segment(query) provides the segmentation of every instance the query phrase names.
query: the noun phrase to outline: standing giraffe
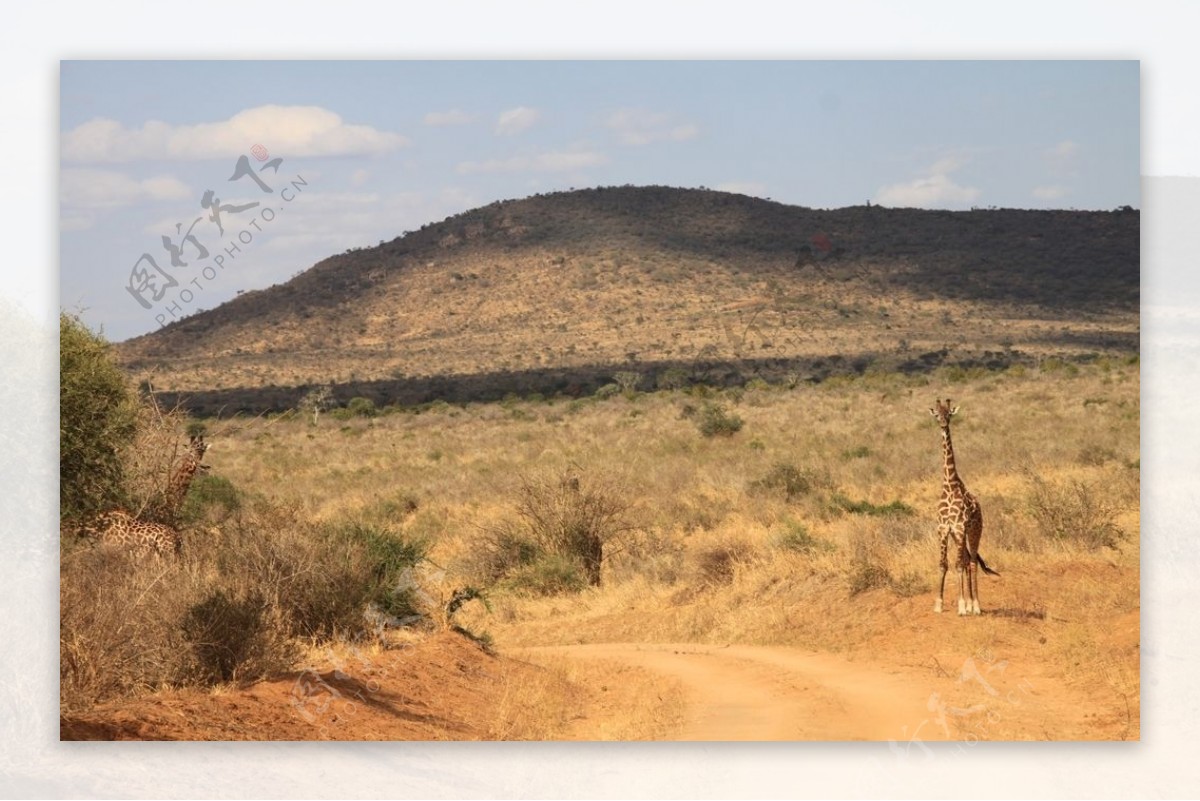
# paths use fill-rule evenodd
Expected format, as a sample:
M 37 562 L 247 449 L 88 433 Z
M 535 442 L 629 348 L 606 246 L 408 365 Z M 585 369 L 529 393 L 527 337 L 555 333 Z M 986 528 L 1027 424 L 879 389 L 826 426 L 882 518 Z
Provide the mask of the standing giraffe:
M 958 615 L 980 614 L 977 580 L 977 565 L 990 575 L 1000 575 L 988 567 L 978 552 L 983 527 L 981 509 L 977 500 L 966 488 L 957 471 L 950 433 L 950 418 L 958 412 L 958 407 L 951 407 L 948 397 L 945 401 L 936 399 L 934 408 L 929 411 L 937 420 L 942 432 L 943 470 L 942 492 L 938 506 L 940 559 L 941 572 L 938 596 L 933 607 L 936 614 L 942 611 L 945 579 L 948 569 L 948 539 L 953 538 L 957 551 L 957 566 L 959 578 Z

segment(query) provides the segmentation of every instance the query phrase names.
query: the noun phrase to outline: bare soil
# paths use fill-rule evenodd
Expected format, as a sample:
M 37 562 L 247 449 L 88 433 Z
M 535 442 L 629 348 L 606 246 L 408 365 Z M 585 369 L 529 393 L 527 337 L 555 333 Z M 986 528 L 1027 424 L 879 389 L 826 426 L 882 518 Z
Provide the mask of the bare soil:
M 492 655 L 464 637 L 448 633 L 393 649 L 372 653 L 342 654 L 310 669 L 240 688 L 171 690 L 102 705 L 79 715 L 60 719 L 61 740 L 465 740 L 488 739 L 507 690 L 513 682 L 537 680 L 542 668 Z
M 528 686 L 547 682 L 547 670 L 538 664 L 571 659 L 589 664 L 588 685 L 564 686 L 554 704 L 566 703 L 569 711 L 544 734 L 562 740 L 603 740 L 630 729 L 622 723 L 636 714 L 637 690 L 677 687 L 682 691 L 682 710 L 655 739 L 700 741 L 839 740 L 889 741 L 907 750 L 937 740 L 1016 739 L 1091 740 L 1137 739 L 1139 730 L 1136 693 L 1125 715 L 1111 713 L 1110 699 L 1096 698 L 1096 688 L 1066 682 L 1035 655 L 1018 660 L 986 648 L 964 656 L 952 652 L 968 635 L 955 631 L 1007 616 L 1001 610 L 981 619 L 956 620 L 951 613 L 933 619 L 949 635 L 949 647 L 923 664 L 816 652 L 791 647 L 678 643 L 606 643 L 527 647 L 496 655 L 459 636 L 445 633 L 401 648 L 331 660 L 322 666 L 236 689 L 167 691 L 105 705 L 60 721 L 63 740 L 500 740 L 512 735 L 503 720 Z M 1135 613 L 1114 622 L 1109 648 L 1137 650 L 1138 621 Z M 905 634 L 900 630 L 889 644 L 897 648 Z

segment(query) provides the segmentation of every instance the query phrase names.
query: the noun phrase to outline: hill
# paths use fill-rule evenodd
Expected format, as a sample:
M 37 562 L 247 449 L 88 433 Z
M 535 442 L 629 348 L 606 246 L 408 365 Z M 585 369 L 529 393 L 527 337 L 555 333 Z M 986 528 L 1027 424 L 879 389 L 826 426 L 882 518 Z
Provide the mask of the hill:
M 1138 350 L 1140 213 L 1127 208 L 1109 212 L 990 209 L 959 212 L 859 207 L 819 211 L 720 191 L 627 186 L 589 189 L 496 202 L 372 246 L 329 257 L 284 284 L 251 293 L 118 345 L 119 358 L 130 371 L 202 411 L 291 407 L 307 385 L 333 383 L 341 400 L 361 394 L 383 403 L 499 397 L 508 392 L 583 392 L 610 381 L 617 370 L 639 373 L 645 389 L 676 367 L 695 378 L 722 384 L 755 375 L 809 379 L 872 368 L 918 370 L 948 363 L 996 366 L 1053 355 L 1071 358 Z

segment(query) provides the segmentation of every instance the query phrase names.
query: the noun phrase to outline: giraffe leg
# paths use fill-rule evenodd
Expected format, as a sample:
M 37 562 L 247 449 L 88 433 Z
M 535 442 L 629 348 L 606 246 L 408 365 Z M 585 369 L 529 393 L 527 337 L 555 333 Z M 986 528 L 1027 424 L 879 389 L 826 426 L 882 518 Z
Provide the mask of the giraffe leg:
M 944 588 L 946 576 L 948 571 L 948 562 L 947 555 L 948 539 L 947 532 L 943 531 L 938 532 L 940 533 L 940 571 L 939 592 L 934 605 L 934 613 L 941 613 L 943 609 Z
M 971 597 L 971 613 L 975 615 L 981 614 L 981 611 L 978 596 L 978 572 L 974 557 L 968 564 L 968 572 L 969 586 Z
M 966 575 L 966 570 L 960 565 L 958 570 L 959 586 L 958 613 L 961 616 L 967 614 L 967 602 L 965 597 L 967 576 Z
M 969 610 L 969 604 L 966 596 L 970 593 L 969 582 L 969 572 L 965 561 L 967 550 L 964 542 L 960 541 L 958 552 L 958 566 L 959 589 L 958 612 L 960 616 L 968 614 Z

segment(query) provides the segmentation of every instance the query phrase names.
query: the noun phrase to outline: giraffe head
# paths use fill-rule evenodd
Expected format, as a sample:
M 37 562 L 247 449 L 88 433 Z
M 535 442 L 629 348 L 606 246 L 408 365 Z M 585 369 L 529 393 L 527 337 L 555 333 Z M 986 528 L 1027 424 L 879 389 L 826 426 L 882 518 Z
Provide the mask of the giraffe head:
M 935 407 L 929 410 L 930 414 L 937 419 L 940 426 L 944 429 L 948 429 L 950 425 L 950 418 L 958 412 L 958 406 L 951 406 L 951 400 L 948 398 L 944 400 L 938 399 L 935 400 Z
M 188 450 L 190 458 L 197 464 L 201 462 L 205 453 L 210 446 L 204 440 L 202 435 L 191 435 L 189 438 L 189 448 Z

